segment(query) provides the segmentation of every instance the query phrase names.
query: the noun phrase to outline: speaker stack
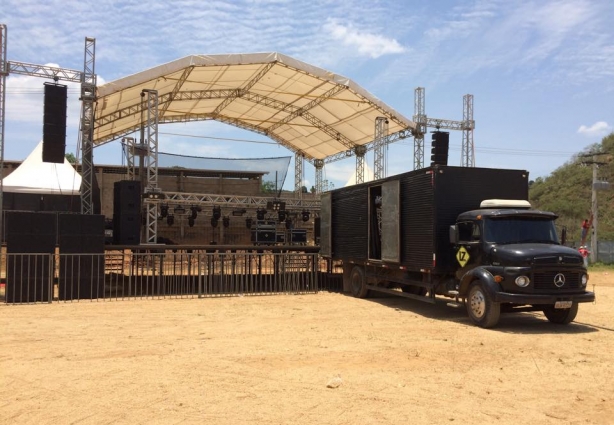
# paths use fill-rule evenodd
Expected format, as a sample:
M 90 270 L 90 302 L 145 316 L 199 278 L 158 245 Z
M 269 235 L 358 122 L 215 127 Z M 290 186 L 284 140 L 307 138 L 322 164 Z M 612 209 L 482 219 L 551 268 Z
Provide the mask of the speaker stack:
M 104 215 L 59 214 L 58 217 L 60 258 L 60 276 L 58 297 L 62 300 L 103 298 L 104 289 L 104 235 L 105 219 Z
M 42 161 L 44 162 L 59 163 L 64 163 L 65 154 L 67 95 L 67 86 L 49 83 L 44 83 L 44 111 Z
M 51 291 L 53 275 L 51 265 L 51 254 L 55 252 L 56 242 L 56 229 L 57 221 L 55 213 L 33 212 L 17 212 L 7 211 L 5 217 L 5 230 L 8 254 L 6 277 L 7 281 L 6 290 L 6 302 L 11 303 L 42 302 L 51 302 L 52 291 Z
M 123 180 L 114 183 L 113 229 L 113 242 L 117 245 L 136 245 L 140 244 L 140 240 L 141 220 L 140 216 L 141 210 L 141 185 L 139 181 Z

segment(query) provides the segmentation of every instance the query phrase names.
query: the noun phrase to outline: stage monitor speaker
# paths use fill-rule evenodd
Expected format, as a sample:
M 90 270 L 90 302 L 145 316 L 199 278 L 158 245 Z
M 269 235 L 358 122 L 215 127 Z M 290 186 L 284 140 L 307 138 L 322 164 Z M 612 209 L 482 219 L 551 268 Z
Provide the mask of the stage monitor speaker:
M 44 109 L 42 162 L 60 163 L 64 163 L 66 143 L 66 120 L 67 98 L 67 86 L 49 83 L 44 83 Z
M 139 181 L 125 180 L 114 182 L 114 201 L 113 208 L 114 216 L 117 216 L 125 214 L 140 214 L 141 210 L 141 185 Z

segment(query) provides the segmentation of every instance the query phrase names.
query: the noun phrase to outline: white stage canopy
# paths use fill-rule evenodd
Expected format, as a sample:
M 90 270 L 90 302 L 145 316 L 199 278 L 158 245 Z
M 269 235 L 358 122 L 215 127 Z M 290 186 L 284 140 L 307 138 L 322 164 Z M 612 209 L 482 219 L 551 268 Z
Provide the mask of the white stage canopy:
M 97 87 L 93 144 L 98 145 L 115 140 L 139 130 L 141 125 L 142 90 L 146 89 L 158 91 L 159 123 L 215 120 L 266 135 L 292 151 L 304 155 L 307 160 L 324 160 L 331 156 L 344 153 L 373 141 L 376 117 L 388 117 L 388 130 L 390 134 L 403 130 L 414 130 L 417 125 L 349 79 L 279 53 L 252 53 L 221 55 L 191 55 Z

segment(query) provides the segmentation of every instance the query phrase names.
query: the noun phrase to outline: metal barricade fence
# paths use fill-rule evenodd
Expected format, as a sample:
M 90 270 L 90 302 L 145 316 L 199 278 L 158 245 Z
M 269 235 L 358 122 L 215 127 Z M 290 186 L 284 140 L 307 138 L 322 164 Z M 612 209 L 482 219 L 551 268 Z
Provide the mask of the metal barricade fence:
M 11 303 L 31 303 L 61 301 L 94 300 L 105 301 L 144 298 L 192 298 L 246 295 L 293 294 L 314 293 L 318 291 L 318 253 L 290 252 L 277 253 L 244 251 L 238 252 L 210 252 L 194 250 L 174 252 L 170 251 L 156 252 L 126 250 L 119 252 L 108 251 L 104 254 L 5 254 L 2 264 L 5 278 L 4 291 L 0 291 L 0 302 Z

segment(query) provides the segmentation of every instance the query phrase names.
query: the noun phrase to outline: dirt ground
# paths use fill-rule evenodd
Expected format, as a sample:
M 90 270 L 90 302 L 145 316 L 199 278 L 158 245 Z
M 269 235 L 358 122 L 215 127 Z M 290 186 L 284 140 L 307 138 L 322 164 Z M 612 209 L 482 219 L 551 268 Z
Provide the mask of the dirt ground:
M 590 286 L 595 285 L 597 303 L 581 305 L 576 322 L 567 326 L 549 324 L 542 314 L 526 313 L 503 316 L 497 329 L 485 330 L 472 325 L 463 310 L 392 297 L 362 300 L 331 293 L 207 299 L 143 300 L 0 306 L 0 423 L 13 424 L 500 424 L 614 424 L 614 273 L 592 273 Z

